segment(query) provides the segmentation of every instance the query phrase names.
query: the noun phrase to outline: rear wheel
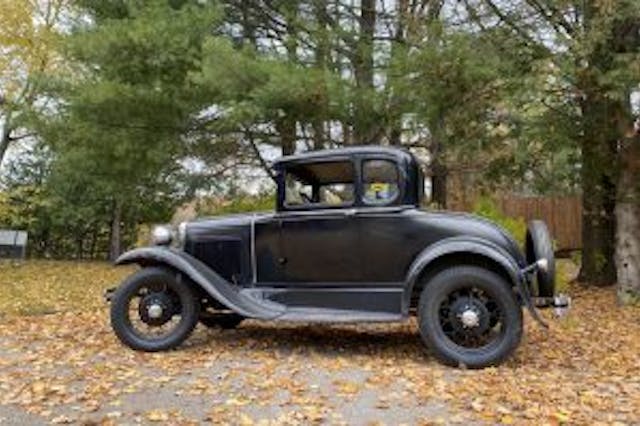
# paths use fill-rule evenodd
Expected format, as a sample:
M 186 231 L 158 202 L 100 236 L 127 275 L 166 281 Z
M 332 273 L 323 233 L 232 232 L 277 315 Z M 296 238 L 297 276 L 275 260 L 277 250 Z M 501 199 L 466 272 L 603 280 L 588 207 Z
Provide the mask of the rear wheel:
M 440 272 L 427 283 L 420 297 L 418 314 L 419 328 L 422 339 L 440 361 L 446 364 L 471 368 L 481 368 L 499 364 L 511 355 L 517 347 L 521 338 L 523 325 L 521 308 L 509 283 L 496 273 L 476 266 L 457 266 Z
M 158 351 L 170 349 L 179 345 L 190 335 L 198 321 L 200 305 L 190 286 L 182 280 L 177 279 L 176 275 L 167 269 L 156 267 L 144 268 L 130 276 L 114 293 L 111 306 L 111 324 L 116 335 L 126 345 L 136 350 L 149 351 Z

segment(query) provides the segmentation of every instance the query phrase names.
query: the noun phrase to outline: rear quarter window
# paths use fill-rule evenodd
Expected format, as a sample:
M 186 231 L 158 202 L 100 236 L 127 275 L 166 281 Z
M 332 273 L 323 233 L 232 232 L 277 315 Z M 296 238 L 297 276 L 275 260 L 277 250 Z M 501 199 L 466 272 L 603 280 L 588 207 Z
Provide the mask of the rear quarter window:
M 399 182 L 399 172 L 396 163 L 389 160 L 376 159 L 374 160 L 365 160 L 363 163 L 363 195 L 362 200 L 365 205 L 376 206 L 390 205 L 398 199 L 400 193 Z

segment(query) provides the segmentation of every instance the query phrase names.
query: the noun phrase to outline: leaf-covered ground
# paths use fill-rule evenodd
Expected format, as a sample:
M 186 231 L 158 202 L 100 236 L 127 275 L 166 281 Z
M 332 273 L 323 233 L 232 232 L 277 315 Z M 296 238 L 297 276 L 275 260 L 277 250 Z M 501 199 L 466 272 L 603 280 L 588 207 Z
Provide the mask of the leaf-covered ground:
M 128 272 L 102 264 L 47 262 L 31 262 L 22 265 L 0 264 L 0 334 L 0 424 L 50 423 L 164 423 L 305 424 L 417 424 L 459 423 L 464 424 L 596 424 L 640 424 L 640 308 L 617 308 L 612 290 L 573 290 L 574 306 L 569 316 L 559 320 L 546 313 L 552 328 L 546 332 L 527 319 L 525 337 L 514 358 L 501 367 L 474 372 L 440 366 L 420 344 L 414 322 L 396 325 L 332 326 L 276 324 L 248 321 L 232 332 L 198 328 L 192 338 L 177 351 L 155 354 L 136 353 L 121 346 L 109 329 L 106 307 L 101 300 L 102 291 Z

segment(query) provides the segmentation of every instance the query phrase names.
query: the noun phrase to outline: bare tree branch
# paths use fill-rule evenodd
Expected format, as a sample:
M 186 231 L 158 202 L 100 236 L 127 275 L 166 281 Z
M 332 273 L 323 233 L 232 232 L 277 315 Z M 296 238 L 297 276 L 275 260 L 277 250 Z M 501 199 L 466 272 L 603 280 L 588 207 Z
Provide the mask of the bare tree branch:
M 275 174 L 270 166 L 265 160 L 261 154 L 254 139 L 252 131 L 249 129 L 245 129 L 245 134 L 254 154 L 262 167 L 273 181 L 277 183 Z

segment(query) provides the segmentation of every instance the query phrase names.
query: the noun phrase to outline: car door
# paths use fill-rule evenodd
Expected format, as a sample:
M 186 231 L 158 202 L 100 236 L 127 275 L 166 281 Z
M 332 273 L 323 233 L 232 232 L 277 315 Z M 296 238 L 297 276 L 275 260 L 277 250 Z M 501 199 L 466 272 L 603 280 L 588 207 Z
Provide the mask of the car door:
M 411 262 L 419 249 L 420 233 L 412 226 L 412 222 L 404 213 L 409 206 L 403 204 L 404 189 L 403 189 L 405 177 L 401 175 L 401 170 L 393 159 L 369 158 L 361 162 L 362 187 L 360 205 L 355 216 L 359 229 L 358 244 L 361 263 L 364 267 L 362 273 L 362 279 L 367 282 L 376 283 L 394 283 L 401 286 Z
M 284 272 L 283 281 L 301 286 L 322 284 L 327 285 L 337 285 L 361 280 L 361 273 L 357 245 L 358 230 L 350 210 L 333 210 L 329 209 L 306 212 L 288 212 L 280 214 L 281 237 L 283 257 L 280 261 Z
M 357 225 L 353 217 L 355 197 L 355 166 L 351 158 L 331 158 L 320 161 L 289 164 L 279 175 L 279 211 L 268 221 L 256 225 L 256 248 L 258 284 L 266 286 L 274 284 L 295 287 L 327 285 L 334 286 L 347 282 L 359 281 L 361 277 L 359 258 L 356 247 L 358 236 Z

